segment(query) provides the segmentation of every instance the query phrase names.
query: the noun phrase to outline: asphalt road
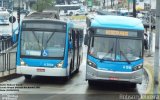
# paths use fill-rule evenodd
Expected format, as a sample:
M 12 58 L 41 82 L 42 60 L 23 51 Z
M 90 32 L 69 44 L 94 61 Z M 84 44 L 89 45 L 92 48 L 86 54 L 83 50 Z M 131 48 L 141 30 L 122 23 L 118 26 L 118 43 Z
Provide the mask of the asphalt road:
M 18 98 L 14 100 L 63 100 L 61 99 L 70 100 L 99 100 L 118 100 L 127 94 L 130 95 L 135 95 L 137 96 L 141 94 L 145 93 L 147 84 L 147 79 L 145 76 L 143 82 L 141 85 L 137 85 L 137 88 L 133 89 L 128 87 L 129 84 L 115 83 L 105 83 L 107 82 L 97 83 L 94 87 L 90 87 L 89 88 L 88 83 L 85 79 L 85 75 L 86 69 L 85 70 L 86 54 L 86 48 L 84 45 L 83 54 L 84 52 L 83 62 L 80 68 L 80 69 L 79 73 L 73 75 L 71 79 L 67 81 L 65 81 L 60 78 L 50 77 L 34 76 L 30 81 L 26 81 L 24 77 L 23 76 L 13 79 L 11 79 L 1 83 L 0 85 L 1 89 L 0 87 L 1 90 L 3 86 L 1 85 L 8 85 L 6 89 L 12 85 L 14 87 L 19 87 L 14 85 L 18 85 L 22 87 L 23 87 L 13 91 L 9 90 L 10 91 L 0 91 L 0 94 L 5 94 L 1 96 L 4 98 L 5 97 L 9 98 L 11 97 Z M 12 95 L 7 96 L 5 95 L 6 93 L 9 94 L 15 94 L 14 96 Z M 25 87 L 29 87 L 27 88 L 23 88 Z

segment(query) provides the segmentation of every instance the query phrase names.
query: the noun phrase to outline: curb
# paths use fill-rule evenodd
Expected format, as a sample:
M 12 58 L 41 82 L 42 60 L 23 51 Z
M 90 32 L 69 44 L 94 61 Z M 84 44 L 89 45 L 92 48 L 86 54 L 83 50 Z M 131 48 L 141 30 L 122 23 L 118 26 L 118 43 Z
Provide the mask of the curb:
M 143 69 L 147 72 L 149 80 L 146 92 L 145 94 L 148 94 L 151 89 L 152 84 L 153 80 L 152 76 L 150 72 L 147 68 L 145 68 Z
M 15 73 L 2 77 L 0 77 L 0 83 L 1 83 L 8 80 L 16 78 L 23 76 Z

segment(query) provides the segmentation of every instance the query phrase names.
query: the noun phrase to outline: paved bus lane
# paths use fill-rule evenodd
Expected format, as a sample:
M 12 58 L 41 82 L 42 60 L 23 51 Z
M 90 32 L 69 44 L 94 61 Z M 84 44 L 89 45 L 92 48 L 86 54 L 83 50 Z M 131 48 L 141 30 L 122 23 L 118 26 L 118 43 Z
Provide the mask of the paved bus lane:
M 8 80 L 1 83 L 1 85 L 6 84 L 9 86 L 7 87 L 13 87 L 16 89 L 12 91 L 10 90 L 7 91 L 7 94 L 16 94 L 14 95 L 19 97 L 18 98 L 17 100 L 30 100 L 34 98 L 34 100 L 52 100 L 56 98 L 56 100 L 61 100 L 65 98 L 67 100 L 87 100 L 91 99 L 94 100 L 93 97 L 101 100 L 106 100 L 104 99 L 108 98 L 111 100 L 117 100 L 127 94 L 129 95 L 133 95 L 138 96 L 141 94 L 145 93 L 145 89 L 143 92 L 143 86 L 137 86 L 137 88 L 133 89 L 128 87 L 128 84 L 114 83 L 104 83 L 106 82 L 95 84 L 97 85 L 93 87 L 89 87 L 88 84 L 88 83 L 85 79 L 85 74 L 86 70 L 85 66 L 86 62 L 86 55 L 87 51 L 85 46 L 84 45 L 83 54 L 84 52 L 83 58 L 83 62 L 80 68 L 80 69 L 79 73 L 73 75 L 71 79 L 67 81 L 64 81 L 64 80 L 60 78 L 50 77 L 34 76 L 30 81 L 26 81 L 24 77 L 23 76 L 13 79 Z M 6 94 L 6 92 L 1 91 L 0 90 L 1 94 Z

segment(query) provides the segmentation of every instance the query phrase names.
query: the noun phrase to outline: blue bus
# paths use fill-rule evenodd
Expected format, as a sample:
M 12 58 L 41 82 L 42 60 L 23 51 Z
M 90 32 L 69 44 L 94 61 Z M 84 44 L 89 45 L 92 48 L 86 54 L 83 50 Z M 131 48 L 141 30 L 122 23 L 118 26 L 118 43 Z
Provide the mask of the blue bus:
M 144 36 L 144 29 L 143 25 L 140 20 L 135 18 L 122 16 L 116 16 L 110 15 L 102 16 L 98 15 L 100 16 L 95 16 L 92 18 L 87 17 L 87 26 L 88 28 L 86 36 L 85 34 L 85 39 L 84 44 L 88 46 L 87 60 L 86 67 L 86 80 L 88 80 L 89 85 L 93 85 L 97 81 L 117 81 L 126 83 L 130 83 L 130 86 L 136 87 L 136 84 L 141 84 L 142 82 L 143 70 L 144 72 L 143 65 L 143 48 L 144 42 L 143 44 Z
M 43 76 L 47 76 L 64 77 L 68 79 L 74 72 L 78 72 L 82 59 L 82 44 L 83 34 L 82 30 L 77 28 L 75 30 L 73 23 L 69 22 L 60 21 L 60 20 L 52 18 L 43 18 L 27 17 L 29 18 L 25 18 L 22 22 L 20 31 L 18 39 L 17 56 L 17 73 L 19 74 L 23 74 L 25 77 L 25 79 L 30 79 L 34 75 Z

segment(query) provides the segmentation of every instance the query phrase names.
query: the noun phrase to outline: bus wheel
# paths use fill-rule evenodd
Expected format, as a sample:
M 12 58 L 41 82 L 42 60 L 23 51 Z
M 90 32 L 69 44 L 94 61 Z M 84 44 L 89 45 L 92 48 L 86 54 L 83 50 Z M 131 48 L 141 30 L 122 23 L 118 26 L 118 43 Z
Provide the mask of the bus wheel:
M 95 86 L 95 81 L 91 80 L 88 80 L 88 84 L 90 88 L 91 87 Z
M 32 76 L 33 75 L 24 75 L 24 76 L 26 80 L 30 80 Z

